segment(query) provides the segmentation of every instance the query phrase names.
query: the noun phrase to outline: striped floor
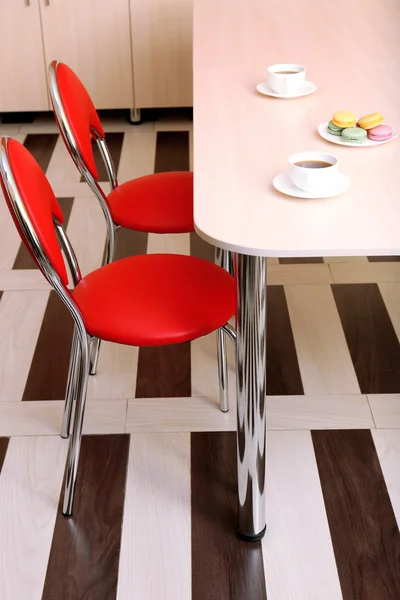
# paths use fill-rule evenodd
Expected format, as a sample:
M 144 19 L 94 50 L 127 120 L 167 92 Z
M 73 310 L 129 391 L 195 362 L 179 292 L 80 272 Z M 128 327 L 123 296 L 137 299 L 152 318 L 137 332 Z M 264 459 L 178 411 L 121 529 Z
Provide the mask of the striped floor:
M 394 257 L 324 258 L 268 261 L 268 531 L 261 544 L 247 545 L 234 536 L 236 487 L 234 370 L 231 356 L 231 412 L 219 413 L 214 336 L 173 347 L 139 349 L 103 344 L 97 377 L 91 378 L 74 518 L 65 520 L 59 510 L 67 445 L 59 433 L 73 322 L 23 249 L 2 201 L 0 209 L 0 600 L 191 600 L 396 600 L 400 599 L 400 262 Z M 0 133 L 16 137 L 30 149 L 45 170 L 65 212 L 68 231 L 85 274 L 100 265 L 105 239 L 105 226 L 100 209 L 68 157 L 52 119 L 40 117 L 30 124 L 0 124 Z M 120 119 L 105 119 L 105 129 L 121 182 L 146 173 L 192 168 L 192 127 L 190 121 L 165 119 L 134 128 Z M 160 236 L 119 231 L 117 257 L 148 252 L 173 251 L 213 259 L 213 249 L 195 235 Z

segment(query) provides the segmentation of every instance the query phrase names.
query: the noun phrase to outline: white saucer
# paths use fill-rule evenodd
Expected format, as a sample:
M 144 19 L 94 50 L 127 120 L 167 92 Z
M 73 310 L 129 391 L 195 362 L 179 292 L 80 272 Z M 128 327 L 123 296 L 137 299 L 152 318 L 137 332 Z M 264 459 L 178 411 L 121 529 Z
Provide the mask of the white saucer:
M 265 95 L 283 99 L 295 98 L 309 95 L 315 92 L 317 88 L 315 84 L 309 81 L 304 81 L 298 91 L 294 94 L 279 94 L 272 89 L 267 81 L 257 84 L 257 91 L 262 94 Z
M 333 186 L 327 189 L 326 192 L 312 193 L 303 191 L 293 184 L 289 176 L 289 172 L 287 171 L 276 176 L 273 181 L 273 186 L 280 192 L 286 195 L 299 198 L 310 199 L 318 199 L 334 197 L 343 194 L 350 188 L 351 182 L 348 177 L 338 172 L 337 178 Z
M 368 138 L 360 144 L 347 142 L 342 140 L 341 136 L 337 136 L 330 134 L 328 130 L 328 126 L 329 122 L 320 123 L 318 127 L 318 132 L 321 137 L 329 142 L 344 146 L 355 147 L 369 147 L 373 146 L 380 145 L 387 143 L 398 137 L 398 133 L 394 131 L 393 135 L 390 139 L 383 141 L 373 141 Z

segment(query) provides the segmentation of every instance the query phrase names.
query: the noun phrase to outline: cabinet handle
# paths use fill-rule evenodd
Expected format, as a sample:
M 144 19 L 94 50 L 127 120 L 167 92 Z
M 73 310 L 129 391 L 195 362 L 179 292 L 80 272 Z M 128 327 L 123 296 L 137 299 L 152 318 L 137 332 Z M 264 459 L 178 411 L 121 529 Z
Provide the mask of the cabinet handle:
M 30 5 L 30 0 L 25 0 L 25 4 L 28 8 Z
M 50 0 L 45 0 L 44 4 L 46 5 L 44 6 L 50 6 Z

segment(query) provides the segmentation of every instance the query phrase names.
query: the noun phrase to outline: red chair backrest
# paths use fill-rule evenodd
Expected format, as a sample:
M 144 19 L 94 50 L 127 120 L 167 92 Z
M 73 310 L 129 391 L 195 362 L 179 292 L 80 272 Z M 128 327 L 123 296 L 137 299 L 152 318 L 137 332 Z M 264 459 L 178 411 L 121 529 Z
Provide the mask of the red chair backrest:
M 92 146 L 92 138 L 91 127 L 103 137 L 105 136 L 103 128 L 95 107 L 86 89 L 78 77 L 67 65 L 53 61 L 51 67 L 54 71 L 59 94 L 67 121 L 72 135 L 74 139 L 74 143 L 86 167 L 95 179 L 98 180 L 98 173 L 94 157 Z M 55 111 L 57 123 L 58 117 Z
M 25 222 L 29 228 L 34 230 L 44 254 L 64 285 L 68 286 L 68 277 L 64 261 L 54 227 L 53 216 L 63 214 L 52 189 L 45 175 L 34 158 L 24 146 L 14 139 L 2 138 L 1 143 L 1 160 L 0 181 L 7 204 L 22 240 L 34 257 L 34 254 L 31 243 L 27 238 L 17 218 Z M 20 210 L 14 206 L 10 193 L 15 198 L 20 198 L 27 215 L 29 222 Z M 8 164 L 15 182 L 15 187 L 12 181 L 4 178 L 3 167 L 5 162 Z

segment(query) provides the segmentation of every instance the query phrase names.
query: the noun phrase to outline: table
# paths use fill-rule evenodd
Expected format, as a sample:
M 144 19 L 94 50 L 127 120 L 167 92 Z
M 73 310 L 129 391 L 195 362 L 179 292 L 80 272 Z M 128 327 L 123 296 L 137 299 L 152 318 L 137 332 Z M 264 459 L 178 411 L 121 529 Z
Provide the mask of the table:
M 196 230 L 201 237 L 220 248 L 236 252 L 238 301 L 237 324 L 238 486 L 238 531 L 246 539 L 260 539 L 265 533 L 265 476 L 266 420 L 265 407 L 266 347 L 266 270 L 264 257 L 291 257 L 373 255 L 400 254 L 400 140 L 372 148 L 350 148 L 333 145 L 320 138 L 316 130 L 319 123 L 330 119 L 336 110 L 350 110 L 359 116 L 379 110 L 398 131 L 400 127 L 400 14 L 397 0 L 387 0 L 379 6 L 372 0 L 321 2 L 300 0 L 194 0 L 194 215 Z M 351 178 L 352 187 L 344 196 L 324 200 L 300 200 L 280 195 L 272 186 L 273 177 L 287 168 L 287 157 L 296 151 L 316 149 L 331 152 L 339 158 L 341 171 Z M 299 62 L 307 67 L 307 78 L 318 85 L 317 93 L 300 99 L 278 100 L 257 94 L 256 84 L 265 79 L 265 68 L 272 63 Z

